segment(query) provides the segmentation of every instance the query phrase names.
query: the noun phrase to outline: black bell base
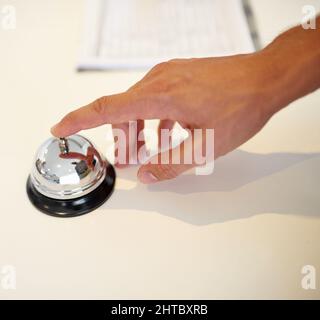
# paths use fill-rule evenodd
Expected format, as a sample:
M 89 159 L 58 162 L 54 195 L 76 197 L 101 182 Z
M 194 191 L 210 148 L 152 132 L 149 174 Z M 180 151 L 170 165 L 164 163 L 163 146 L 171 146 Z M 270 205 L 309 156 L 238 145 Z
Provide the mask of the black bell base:
M 95 209 L 102 205 L 111 195 L 114 189 L 116 177 L 115 171 L 112 165 L 107 166 L 107 173 L 105 178 L 103 182 L 94 190 L 90 193 L 78 198 L 65 200 L 55 199 L 47 197 L 38 192 L 31 181 L 30 175 L 28 178 L 26 187 L 28 196 L 31 202 L 37 209 L 46 214 L 56 217 L 73 217 L 83 215 L 90 212 Z

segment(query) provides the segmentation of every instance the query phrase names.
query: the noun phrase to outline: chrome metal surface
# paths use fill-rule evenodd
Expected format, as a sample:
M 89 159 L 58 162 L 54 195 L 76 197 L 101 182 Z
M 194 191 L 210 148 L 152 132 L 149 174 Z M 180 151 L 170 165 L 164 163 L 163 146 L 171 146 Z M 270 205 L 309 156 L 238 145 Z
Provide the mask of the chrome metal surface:
M 105 178 L 107 162 L 99 153 L 91 143 L 91 142 L 82 136 L 78 135 L 73 135 L 67 138 L 58 139 L 53 137 L 47 140 L 39 149 L 36 155 L 31 173 L 31 179 L 37 191 L 50 198 L 67 200 L 77 198 L 89 193 L 97 188 Z
M 63 153 L 64 154 L 69 152 L 69 148 L 68 143 L 66 139 L 67 138 L 60 138 L 59 145 L 61 153 Z

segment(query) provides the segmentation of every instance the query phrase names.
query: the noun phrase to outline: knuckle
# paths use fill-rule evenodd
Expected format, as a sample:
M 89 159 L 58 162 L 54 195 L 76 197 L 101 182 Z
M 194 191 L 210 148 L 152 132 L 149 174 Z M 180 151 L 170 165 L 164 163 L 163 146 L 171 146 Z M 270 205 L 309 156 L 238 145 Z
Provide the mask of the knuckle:
M 93 105 L 92 106 L 93 111 L 99 115 L 104 115 L 105 111 L 106 99 L 108 99 L 104 96 L 103 96 L 94 101 Z
M 69 113 L 63 118 L 63 122 L 67 125 L 76 121 L 77 119 L 77 112 L 73 111 Z
M 165 70 L 168 64 L 168 62 L 162 62 L 158 64 L 153 67 L 150 71 L 150 73 L 154 74 L 155 73 L 160 73 Z
M 179 174 L 179 173 L 176 166 L 172 165 L 160 165 L 158 166 L 157 167 L 156 174 L 162 179 L 167 179 L 165 180 L 172 179 L 176 178 Z
M 166 67 L 168 63 L 166 62 L 162 62 L 158 64 L 153 68 L 156 70 L 162 70 Z
M 180 88 L 183 83 L 183 79 L 177 76 L 175 76 L 170 79 L 166 80 L 158 80 L 153 83 L 153 89 L 157 92 L 158 92 L 166 94 L 171 94 L 175 92 L 176 90 Z
M 176 59 L 171 59 L 167 61 L 167 64 L 176 64 L 184 61 L 184 59 L 174 58 Z
M 152 93 L 153 92 L 159 93 L 167 90 L 165 90 L 166 86 L 166 83 L 162 80 L 158 80 L 157 78 L 157 80 L 150 83 L 149 86 L 149 87 Z

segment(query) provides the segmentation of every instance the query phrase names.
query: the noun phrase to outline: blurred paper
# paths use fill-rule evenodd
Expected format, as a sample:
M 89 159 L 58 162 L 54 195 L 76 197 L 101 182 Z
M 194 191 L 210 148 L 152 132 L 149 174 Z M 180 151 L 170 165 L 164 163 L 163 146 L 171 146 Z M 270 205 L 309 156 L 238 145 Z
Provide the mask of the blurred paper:
M 85 4 L 85 19 L 81 54 L 78 64 L 78 70 L 99 69 L 118 69 L 149 68 L 160 62 L 175 58 L 181 58 L 219 56 L 251 52 L 255 50 L 246 14 L 241 0 L 201 0 L 197 1 L 191 0 L 87 0 Z

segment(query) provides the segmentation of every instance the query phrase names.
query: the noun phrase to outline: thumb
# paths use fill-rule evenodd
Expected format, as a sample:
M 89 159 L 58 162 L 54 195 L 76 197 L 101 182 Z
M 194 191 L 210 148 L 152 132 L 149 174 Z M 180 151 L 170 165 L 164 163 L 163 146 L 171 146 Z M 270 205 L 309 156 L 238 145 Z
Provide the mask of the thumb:
M 149 184 L 165 180 L 173 179 L 177 177 L 187 170 L 195 166 L 192 160 L 192 155 L 190 158 L 190 153 L 192 154 L 193 148 L 192 145 L 192 137 L 189 137 L 179 145 L 174 148 L 158 154 L 154 156 L 149 160 L 147 164 L 141 166 L 138 172 L 138 178 L 142 183 Z
M 189 131 L 189 137 L 176 147 L 165 152 L 157 154 L 150 159 L 147 164 L 141 166 L 138 172 L 138 178 L 142 183 L 149 184 L 170 179 L 176 178 L 184 172 L 194 167 L 212 164 L 214 157 L 214 140 L 213 130 L 205 130 L 205 132 L 201 129 L 196 129 Z M 212 173 L 212 165 L 210 165 L 204 170 L 196 170 L 196 174 L 204 175 Z M 205 157 L 202 156 L 205 151 Z M 195 135 L 195 130 L 197 131 Z

